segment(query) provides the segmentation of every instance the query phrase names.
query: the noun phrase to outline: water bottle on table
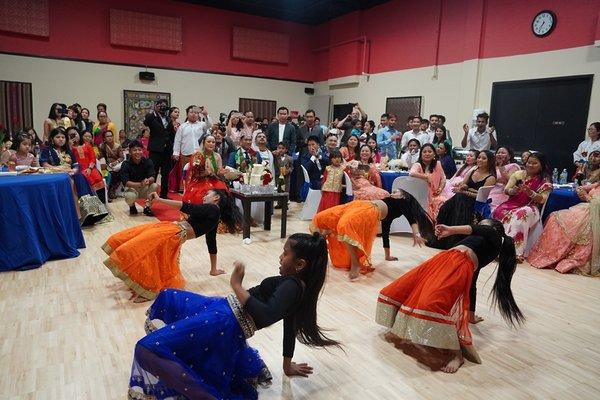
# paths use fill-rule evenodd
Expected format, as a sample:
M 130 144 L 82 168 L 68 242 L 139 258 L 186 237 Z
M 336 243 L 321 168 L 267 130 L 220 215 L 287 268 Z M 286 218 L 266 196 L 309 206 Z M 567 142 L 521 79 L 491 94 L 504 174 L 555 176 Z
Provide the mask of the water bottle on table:
M 554 168 L 552 175 L 552 183 L 554 184 L 558 184 L 559 178 L 559 173 L 557 168 Z
M 559 183 L 562 185 L 566 184 L 567 183 L 568 173 L 566 169 L 563 169 L 563 170 L 560 175 L 560 179 Z

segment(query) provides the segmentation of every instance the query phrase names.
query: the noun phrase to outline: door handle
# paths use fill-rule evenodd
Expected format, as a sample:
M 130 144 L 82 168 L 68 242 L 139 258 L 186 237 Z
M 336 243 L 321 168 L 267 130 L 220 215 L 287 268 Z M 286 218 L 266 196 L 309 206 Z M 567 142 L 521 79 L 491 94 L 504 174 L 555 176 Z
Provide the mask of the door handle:
M 566 123 L 566 121 L 552 121 L 552 125 L 555 126 L 564 126 Z

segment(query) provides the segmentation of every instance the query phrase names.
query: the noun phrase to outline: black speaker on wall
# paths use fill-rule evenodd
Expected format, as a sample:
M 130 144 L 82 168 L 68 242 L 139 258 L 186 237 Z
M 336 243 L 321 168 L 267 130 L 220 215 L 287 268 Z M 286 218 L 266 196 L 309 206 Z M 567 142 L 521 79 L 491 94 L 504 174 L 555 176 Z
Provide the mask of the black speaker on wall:
M 304 90 L 305 94 L 312 95 L 314 95 L 314 88 L 305 88 Z
M 155 75 L 153 72 L 143 71 L 144 72 L 139 72 L 139 79 L 143 81 L 154 81 L 155 79 Z

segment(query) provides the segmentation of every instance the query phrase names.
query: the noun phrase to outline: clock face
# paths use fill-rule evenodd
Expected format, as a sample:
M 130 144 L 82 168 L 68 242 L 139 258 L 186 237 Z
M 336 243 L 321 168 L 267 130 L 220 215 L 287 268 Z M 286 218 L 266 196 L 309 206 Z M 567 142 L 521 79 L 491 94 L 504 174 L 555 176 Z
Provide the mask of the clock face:
M 532 25 L 532 30 L 535 35 L 539 37 L 544 37 L 549 35 L 554 29 L 556 25 L 556 15 L 552 11 L 546 10 L 537 14 L 533 20 Z

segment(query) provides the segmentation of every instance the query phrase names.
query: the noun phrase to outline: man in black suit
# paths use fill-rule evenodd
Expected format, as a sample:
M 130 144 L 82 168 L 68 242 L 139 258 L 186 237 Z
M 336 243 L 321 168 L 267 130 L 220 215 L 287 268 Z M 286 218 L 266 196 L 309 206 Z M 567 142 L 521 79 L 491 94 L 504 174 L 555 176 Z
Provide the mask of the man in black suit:
M 150 136 L 148 144 L 149 158 L 153 163 L 155 171 L 155 180 L 160 171 L 161 177 L 161 183 L 160 198 L 167 198 L 168 190 L 168 176 L 171 169 L 171 158 L 173 150 L 173 139 L 167 129 L 168 123 L 168 119 L 166 115 L 168 108 L 167 100 L 161 99 L 155 103 L 154 110 L 146 115 L 143 124 L 149 128 L 150 132 Z
M 285 107 L 280 107 L 277 111 L 277 122 L 272 123 L 268 126 L 267 131 L 268 146 L 271 151 L 277 151 L 277 146 L 279 142 L 284 142 L 288 149 L 288 153 L 292 155 L 295 151 L 296 133 L 296 128 L 290 123 L 288 121 L 289 110 Z

